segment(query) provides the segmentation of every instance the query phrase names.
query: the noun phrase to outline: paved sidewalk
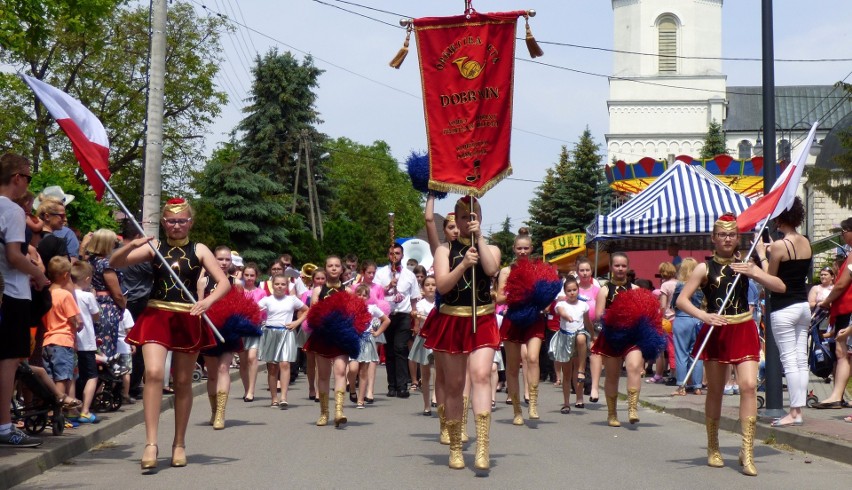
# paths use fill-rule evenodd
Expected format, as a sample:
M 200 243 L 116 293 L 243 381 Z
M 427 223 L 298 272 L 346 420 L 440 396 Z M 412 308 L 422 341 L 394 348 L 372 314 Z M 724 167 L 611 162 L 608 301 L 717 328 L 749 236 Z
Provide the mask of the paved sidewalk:
M 805 407 L 803 415 L 804 425 L 797 427 L 772 428 L 770 418 L 759 418 L 757 429 L 757 438 L 766 441 L 774 439 L 775 443 L 788 445 L 797 450 L 852 465 L 852 424 L 843 422 L 843 417 L 852 415 L 852 408 L 820 410 Z M 663 412 L 701 424 L 705 423 L 704 406 L 706 397 L 702 395 L 670 396 L 677 388 L 663 384 L 642 383 L 639 402 Z M 741 433 L 738 413 L 739 395 L 723 396 L 722 418 L 719 426 L 724 430 Z M 824 383 L 821 379 L 812 377 L 809 389 L 819 400 L 823 400 L 829 396 L 833 385 Z M 626 395 L 624 381 L 619 386 L 620 393 Z M 788 407 L 787 391 L 784 391 L 784 408 Z M 601 397 L 603 402 L 603 390 L 601 386 Z M 757 394 L 765 397 L 765 393 Z M 620 405 L 626 402 L 620 401 Z
M 39 435 L 45 442 L 37 448 L 0 448 L 0 488 L 10 488 L 89 450 L 101 443 L 138 425 L 144 423 L 143 405 L 141 399 L 132 405 L 123 405 L 117 412 L 97 412 L 100 422 L 96 424 L 83 424 L 73 429 L 66 428 L 62 436 L 53 436 L 49 427 Z M 193 397 L 206 393 L 206 381 L 193 383 Z M 173 408 L 174 396 L 164 395 L 161 407 L 161 412 Z M 241 390 L 238 370 L 232 370 L 232 390 Z

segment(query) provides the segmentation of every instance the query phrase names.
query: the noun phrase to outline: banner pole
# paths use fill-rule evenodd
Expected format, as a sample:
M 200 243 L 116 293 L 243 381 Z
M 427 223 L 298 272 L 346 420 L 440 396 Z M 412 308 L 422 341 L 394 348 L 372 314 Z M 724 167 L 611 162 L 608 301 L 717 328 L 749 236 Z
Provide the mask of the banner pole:
M 97 176 L 125 214 L 132 222 L 137 231 L 144 236 L 146 235 L 142 227 L 135 218 L 134 214 L 131 213 L 104 177 L 103 177 L 98 169 L 94 169 Z M 153 244 L 150 240 L 147 243 L 166 270 L 168 270 L 172 278 L 185 294 L 191 301 L 193 305 L 197 303 L 193 294 L 187 288 L 167 261 Z M 218 340 L 224 344 L 225 340 L 219 331 L 205 313 L 202 313 L 202 317 L 211 329 Z
M 471 313 L 473 334 L 476 334 L 477 330 L 477 300 L 476 296 L 477 292 L 476 283 L 476 266 L 475 264 L 471 271 Z M 479 221 L 479 217 L 475 212 L 475 198 L 473 192 L 470 193 L 470 204 L 471 212 L 476 216 L 476 220 Z M 475 234 L 471 232 L 471 246 L 475 247 L 477 242 L 477 238 Z M 478 249 L 477 252 L 482 253 Z
M 695 368 L 696 364 L 704 350 L 713 331 L 716 326 L 711 325 L 698 350 L 695 356 L 693 356 L 694 360 L 686 374 L 680 388 L 685 388 Z M 747 263 L 750 259 L 756 247 L 757 241 L 761 239 L 762 234 L 772 216 L 772 210 L 763 221 L 761 228 L 756 234 L 748 254 L 743 262 Z M 720 316 L 730 301 L 734 290 L 742 275 L 738 273 L 735 277 L 717 314 Z

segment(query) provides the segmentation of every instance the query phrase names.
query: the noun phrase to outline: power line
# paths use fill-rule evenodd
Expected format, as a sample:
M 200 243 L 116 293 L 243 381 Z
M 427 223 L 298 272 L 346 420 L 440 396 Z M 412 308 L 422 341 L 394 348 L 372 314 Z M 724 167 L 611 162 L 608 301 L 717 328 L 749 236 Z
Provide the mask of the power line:
M 628 54 L 641 56 L 660 57 L 660 54 L 591 46 L 564 42 L 536 40 L 539 44 L 543 44 L 557 46 L 591 50 L 621 54 Z M 666 58 L 671 58 L 691 60 L 711 60 L 734 61 L 762 62 L 763 58 L 739 57 L 709 57 L 699 56 L 665 55 Z M 845 62 L 852 61 L 852 58 L 830 58 L 808 59 L 784 58 L 775 58 L 774 62 L 804 62 L 808 63 L 817 62 Z M 331 0 L 333 1 L 369 10 L 404 18 L 412 18 L 413 16 L 407 15 L 380 9 L 344 0 Z M 320 0 L 312 0 L 318 3 L 343 10 L 371 20 L 395 27 L 400 27 L 375 18 L 349 10 L 332 5 Z M 516 38 L 519 40 L 525 40 L 525 38 Z

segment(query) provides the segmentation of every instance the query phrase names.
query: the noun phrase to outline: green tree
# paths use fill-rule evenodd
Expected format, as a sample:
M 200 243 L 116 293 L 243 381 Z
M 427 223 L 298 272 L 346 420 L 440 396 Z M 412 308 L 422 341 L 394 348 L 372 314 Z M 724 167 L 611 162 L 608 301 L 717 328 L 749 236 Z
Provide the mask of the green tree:
M 501 226 L 501 230 L 491 234 L 488 238 L 489 244 L 497 246 L 500 250 L 504 264 L 510 263 L 514 257 L 513 244 L 514 246 L 515 233 L 512 231 L 510 218 L 507 216 Z
M 258 55 L 252 70 L 254 79 L 248 100 L 249 104 L 244 110 L 246 115 L 237 128 L 243 132 L 242 143 L 242 158 L 253 170 L 264 172 L 284 187 L 286 192 L 293 193 L 296 168 L 302 137 L 311 143 L 310 151 L 314 175 L 325 175 L 324 160 L 320 158 L 325 137 L 315 129 L 315 125 L 322 122 L 315 107 L 318 78 L 324 71 L 315 67 L 311 57 L 307 56 L 301 63 L 289 52 L 281 53 L 274 47 L 263 56 Z M 302 166 L 298 195 L 298 211 L 308 215 L 307 184 Z M 330 192 L 326 181 L 320 180 L 316 183 L 323 212 Z
M 203 171 L 196 180 L 197 189 L 203 198 L 222 215 L 224 227 L 228 233 L 231 245 L 248 261 L 253 261 L 263 264 L 270 264 L 290 243 L 285 220 L 287 213 L 287 200 L 282 186 L 273 181 L 263 173 L 253 171 L 242 159 L 236 143 L 232 141 L 221 146 L 215 150 Z
M 848 129 L 837 134 L 841 144 L 846 151 L 834 157 L 831 163 L 834 168 L 824 168 L 810 167 L 806 168 L 808 183 L 817 190 L 825 194 L 840 206 L 846 208 L 852 205 L 852 130 Z M 841 83 L 837 84 L 846 91 L 848 97 L 852 97 L 852 84 Z
M 528 224 L 533 241 L 533 245 L 535 253 L 542 253 L 542 242 L 561 234 L 558 226 L 559 204 L 556 200 L 557 189 L 564 183 L 569 171 L 569 157 L 567 147 L 562 145 L 559 161 L 554 167 L 548 169 L 542 183 L 536 190 L 530 202 L 528 210 L 530 217 Z
M 556 218 L 558 234 L 571 233 L 584 233 L 587 226 L 591 224 L 597 215 L 598 207 L 598 202 L 608 201 L 611 190 L 607 184 L 601 163 L 600 146 L 595 143 L 588 126 L 581 136 L 572 153 L 573 159 L 568 167 L 567 176 L 557 187 L 554 198 L 559 204 Z
M 723 130 L 722 125 L 714 119 L 708 124 L 708 131 L 705 136 L 703 145 L 700 154 L 700 159 L 711 159 L 717 155 L 728 155 L 728 151 L 726 147 L 725 136 Z
M 30 189 L 36 196 L 45 188 L 49 186 L 59 186 L 67 194 L 75 196 L 74 200 L 69 203 L 66 210 L 69 227 L 78 230 L 84 234 L 102 228 L 118 230 L 118 223 L 114 218 L 110 207 L 103 202 L 97 202 L 94 193 L 89 186 L 81 183 L 67 166 L 60 166 L 44 165 L 39 173 L 34 174 Z
M 19 0 L 0 15 L 0 22 L 11 22 L 15 19 L 39 19 L 18 25 L 9 43 L 0 42 L 0 62 L 64 90 L 87 106 L 101 121 L 107 130 L 111 149 L 110 165 L 114 186 L 124 201 L 133 209 L 139 199 L 146 112 L 146 72 L 149 38 L 148 31 L 149 9 L 145 6 L 128 6 L 116 0 L 82 0 L 75 2 L 46 2 L 42 9 L 49 14 L 41 18 L 30 9 L 35 2 Z M 227 28 L 222 19 L 197 16 L 189 3 L 175 3 L 170 6 L 167 28 L 167 48 L 164 119 L 164 190 L 167 195 L 184 190 L 191 168 L 203 161 L 203 137 L 225 101 L 225 95 L 216 89 L 214 80 L 220 61 L 219 33 Z M 37 171 L 44 160 L 73 167 L 78 178 L 83 179 L 67 139 L 22 82 L 12 75 L 4 74 L 0 80 L 0 104 L 15 108 L 0 121 L 0 135 L 6 136 L 11 148 L 30 157 Z
M 339 224 L 326 229 L 326 251 L 336 253 L 356 252 L 360 257 L 380 260 L 386 257 L 389 234 L 388 213 L 394 212 L 395 233 L 397 237 L 411 236 L 417 233 L 423 224 L 422 195 L 412 187 L 408 175 L 400 169 L 390 152 L 390 148 L 385 142 L 377 141 L 368 147 L 345 138 L 338 138 L 327 143 L 325 147 L 329 152 L 327 181 L 335 191 L 329 206 L 330 221 L 342 220 L 358 227 Z

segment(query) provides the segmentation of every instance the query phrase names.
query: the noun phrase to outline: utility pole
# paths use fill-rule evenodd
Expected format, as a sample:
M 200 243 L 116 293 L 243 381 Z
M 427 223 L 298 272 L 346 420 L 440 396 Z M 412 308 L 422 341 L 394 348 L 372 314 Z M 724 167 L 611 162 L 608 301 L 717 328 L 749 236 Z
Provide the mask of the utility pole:
M 774 78 L 774 44 L 773 21 L 773 0 L 762 0 L 762 84 L 763 122 L 765 139 L 764 152 L 764 194 L 769 193 L 776 180 L 776 137 L 775 130 L 776 126 Z M 783 395 L 782 388 L 780 354 L 771 329 L 770 292 L 766 290 L 764 323 L 765 327 L 766 377 L 766 407 L 762 413 L 762 417 L 783 417 L 786 413 L 783 409 Z M 770 231 L 775 231 L 773 226 Z
M 299 147 L 296 168 L 296 176 L 294 186 L 292 213 L 296 211 L 300 170 L 302 166 L 303 156 L 306 169 L 306 182 L 308 194 L 310 221 L 313 239 L 323 241 L 324 234 L 321 211 L 319 198 L 310 158 L 311 141 L 308 130 L 305 129 L 300 132 Z
M 158 237 L 162 181 L 161 173 L 163 150 L 164 79 L 165 75 L 167 0 L 151 0 L 151 43 L 149 59 L 148 100 L 144 175 L 142 224 L 146 235 Z

